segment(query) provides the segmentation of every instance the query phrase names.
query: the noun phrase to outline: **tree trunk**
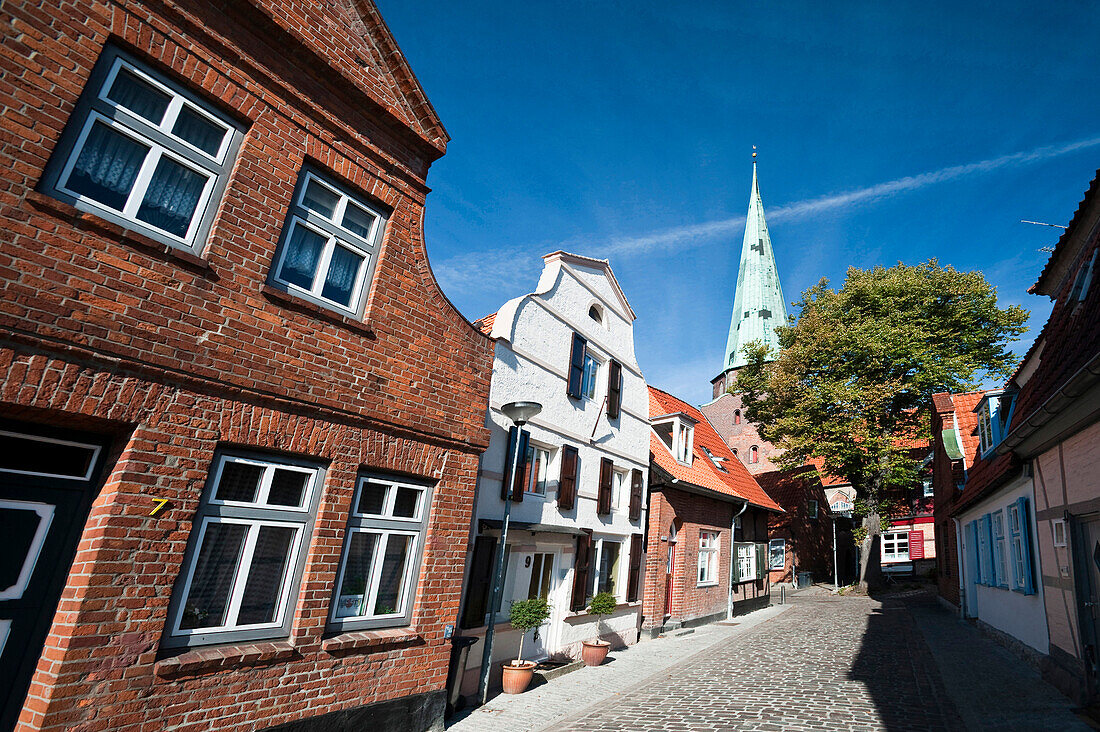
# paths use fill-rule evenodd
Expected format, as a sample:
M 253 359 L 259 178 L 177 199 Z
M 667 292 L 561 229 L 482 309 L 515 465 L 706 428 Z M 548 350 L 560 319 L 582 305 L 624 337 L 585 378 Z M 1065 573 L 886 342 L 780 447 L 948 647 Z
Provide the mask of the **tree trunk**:
M 881 523 L 878 508 L 874 507 L 863 519 L 863 527 L 867 532 L 860 548 L 860 565 L 859 584 L 861 589 L 866 591 L 870 588 L 879 587 L 882 577 L 879 546 Z
M 521 634 L 519 646 L 518 656 L 516 660 L 516 665 L 522 664 L 522 649 L 526 630 L 522 630 Z

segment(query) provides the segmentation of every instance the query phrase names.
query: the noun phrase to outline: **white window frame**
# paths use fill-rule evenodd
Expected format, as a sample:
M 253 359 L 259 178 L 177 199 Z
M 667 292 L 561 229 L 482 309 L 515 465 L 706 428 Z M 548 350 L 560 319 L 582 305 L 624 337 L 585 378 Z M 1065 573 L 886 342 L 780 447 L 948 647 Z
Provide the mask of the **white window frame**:
M 313 462 L 225 450 L 217 454 L 204 491 L 198 514 L 181 569 L 169 611 L 169 632 L 164 644 L 168 647 L 176 647 L 286 637 L 289 633 L 293 598 L 297 596 L 319 496 L 324 474 L 323 468 Z M 246 525 L 247 531 L 234 573 L 223 625 L 184 629 L 181 625 L 203 542 L 209 527 L 214 524 Z M 258 536 L 262 527 L 292 528 L 295 534 L 280 583 L 278 605 L 273 619 L 269 622 L 243 625 L 236 623 Z M 226 463 L 231 461 L 264 467 L 256 502 L 247 502 L 219 500 L 214 498 Z M 278 506 L 260 502 L 267 499 L 271 480 L 277 468 L 307 473 L 301 507 Z
M 432 496 L 432 487 L 429 483 L 411 480 L 378 473 L 367 473 L 359 475 L 349 512 L 349 517 L 341 551 L 341 558 L 329 613 L 329 629 L 340 631 L 404 626 L 410 624 L 414 605 Z M 372 557 L 369 582 L 365 588 L 362 605 L 369 610 L 362 615 L 338 617 L 339 604 L 353 535 L 358 533 L 372 534 L 378 537 Z M 375 614 L 372 609 L 376 603 L 387 544 L 391 536 L 412 537 L 400 582 L 401 605 L 391 613 Z M 360 513 L 358 509 L 364 487 L 369 483 L 386 486 L 386 496 L 381 514 Z M 420 491 L 416 515 L 412 517 L 393 516 L 393 512 L 397 494 L 400 487 Z
M 525 480 L 524 489 L 524 494 L 545 498 L 549 484 L 550 468 L 556 452 L 553 448 L 529 441 L 528 446 L 528 451 L 530 455 L 530 460 L 527 464 L 532 466 Z M 538 463 L 540 469 L 536 472 L 533 468 L 540 452 L 544 455 L 544 459 Z M 538 490 L 540 483 L 542 488 Z
M 749 542 L 738 542 L 737 549 L 738 583 L 746 582 L 754 580 L 757 576 L 756 555 L 756 548 L 755 543 Z
M 993 540 L 992 545 L 994 568 L 998 586 L 1005 588 L 1009 587 L 1008 576 L 1008 564 L 1006 553 L 1008 546 L 1006 535 L 1005 513 L 1003 509 L 999 509 L 991 514 L 991 531 Z
M 881 557 L 883 561 L 910 561 L 910 543 L 909 530 L 904 531 L 897 531 L 883 532 L 881 536 Z M 904 543 L 904 552 L 901 551 L 901 547 Z
M 1067 538 L 1066 523 L 1064 519 L 1054 519 L 1052 522 L 1052 529 L 1053 545 L 1056 547 L 1066 547 L 1068 543 Z
M 1017 504 L 1013 502 L 1007 506 L 1008 513 L 1007 517 L 1009 534 L 1008 544 L 1009 552 L 1009 561 L 1013 567 L 1011 588 L 1022 592 L 1025 588 L 1025 575 L 1029 568 L 1030 559 L 1025 557 L 1025 553 L 1030 552 L 1030 546 L 1023 540 L 1025 529 L 1024 524 L 1027 515 L 1021 515 Z
M 30 471 L 4 467 L 0 466 L 0 472 L 38 477 L 72 480 L 84 482 L 90 480 L 98 462 L 102 447 L 94 444 L 53 438 L 28 433 L 0 430 L 0 435 L 21 439 L 83 449 L 91 452 L 85 473 L 80 475 L 51 472 Z
M 674 431 L 673 435 L 674 443 L 674 456 L 681 464 L 690 464 L 693 451 L 693 436 L 694 426 L 678 420 L 674 424 Z
M 613 586 L 612 594 L 621 602 L 625 596 L 625 583 L 623 579 L 623 568 L 629 564 L 629 557 L 625 556 L 629 551 L 629 542 L 625 542 L 621 536 L 612 538 L 601 538 L 596 541 L 596 552 L 594 552 L 594 562 L 591 573 L 592 579 L 589 595 L 591 597 L 602 591 L 600 588 L 604 580 L 602 568 L 605 548 L 607 544 L 613 543 L 618 545 L 618 573 L 612 573 L 611 581 Z
M 197 252 L 201 250 L 229 176 L 243 133 L 239 125 L 208 102 L 119 49 L 108 46 L 98 62 L 47 167 L 43 181 L 45 190 L 52 195 L 77 207 L 171 246 Z M 66 185 L 92 128 L 97 122 L 136 141 L 148 150 L 121 210 L 70 189 Z M 136 217 L 158 164 L 163 156 L 207 179 L 186 232 L 181 237 Z M 124 70 L 170 98 L 160 123 L 145 118 L 109 98 L 108 94 L 118 74 Z M 185 109 L 223 129 L 224 133 L 215 154 L 208 153 L 172 132 L 179 115 Z
M 629 470 L 613 469 L 612 484 L 612 504 L 613 508 L 618 510 L 628 508 L 630 492 Z
M 595 400 L 602 367 L 602 362 L 586 345 L 582 370 L 581 385 L 580 389 L 582 398 L 593 401 Z M 589 363 L 594 364 L 590 372 Z
M 379 207 L 370 203 L 366 196 L 356 193 L 316 170 L 307 166 L 301 173 L 269 275 L 269 284 L 351 318 L 357 318 L 362 315 L 376 266 L 382 237 L 388 217 Z M 279 278 L 293 234 L 299 226 L 325 239 L 309 289 Z M 349 303 L 345 305 L 322 296 L 334 251 L 338 245 L 352 251 L 363 258 L 356 276 Z M 337 198 L 333 213 L 330 217 L 305 205 L 306 194 L 311 183 L 316 184 L 334 194 Z M 349 205 L 355 205 L 373 217 L 370 234 L 365 237 L 343 226 L 343 219 Z
M 708 530 L 700 530 L 699 537 L 699 548 L 697 566 L 697 587 L 717 586 L 719 581 L 720 532 Z

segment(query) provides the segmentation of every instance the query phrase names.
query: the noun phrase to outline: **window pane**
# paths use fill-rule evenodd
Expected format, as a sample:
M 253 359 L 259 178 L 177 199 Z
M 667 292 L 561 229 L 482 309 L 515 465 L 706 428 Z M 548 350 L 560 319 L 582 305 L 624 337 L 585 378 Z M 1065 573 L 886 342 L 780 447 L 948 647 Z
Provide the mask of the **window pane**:
M 584 368 L 582 384 L 582 392 L 587 398 L 594 399 L 598 369 L 598 362 L 591 356 L 586 353 L 584 363 Z
M 349 201 L 346 208 L 342 221 L 342 226 L 365 239 L 370 240 L 371 230 L 376 217 L 372 214 L 353 202 Z
M 273 622 L 276 617 L 292 544 L 297 530 L 289 527 L 262 526 L 259 531 L 238 615 L 237 624 L 242 625 Z
M 344 572 L 337 600 L 336 618 L 363 616 L 368 613 L 365 606 L 372 561 L 378 541 L 378 535 L 364 532 L 353 532 L 351 536 Z
M 0 536 L 4 536 L 4 551 L 0 552 L 0 592 L 12 590 L 5 599 L 19 599 L 22 595 L 21 591 L 24 587 L 19 581 L 25 567 L 28 563 L 33 569 L 39 557 L 40 545 L 34 541 L 43 518 L 38 512 L 29 508 L 19 508 L 19 501 L 0 506 Z
M 370 481 L 365 481 L 362 486 L 357 512 L 361 514 L 374 515 L 381 515 L 384 510 L 387 485 Z
M 208 177 L 178 163 L 162 154 L 137 214 L 138 219 L 182 238 L 186 236 Z
M 217 500 L 228 501 L 255 502 L 260 481 L 264 468 L 258 465 L 228 460 L 224 463 L 215 496 Z
M 303 206 L 331 220 L 339 200 L 339 196 L 334 192 L 311 179 L 307 185 L 303 198 Z
M 600 568 L 599 591 L 615 593 L 615 581 L 618 573 L 619 559 L 619 544 L 614 542 L 604 542 L 600 560 Z
M 87 473 L 96 452 L 93 446 L 71 445 L 36 439 L 30 436 L 7 434 L 0 434 L 0 470 L 39 473 L 83 478 Z
M 411 536 L 390 534 L 388 537 L 374 610 L 374 615 L 380 615 L 396 613 L 400 611 L 404 593 L 404 581 L 405 571 L 410 552 Z
M 527 598 L 530 599 L 539 597 L 540 583 L 542 571 L 543 554 L 535 554 L 532 560 L 530 577 Z
M 286 250 L 278 276 L 283 281 L 297 286 L 307 290 L 311 290 L 319 258 L 327 240 L 313 231 L 297 224 L 294 228 L 286 244 Z
M 329 265 L 325 283 L 321 295 L 327 299 L 345 306 L 350 305 L 359 270 L 364 260 L 363 256 L 356 253 L 347 248 L 337 244 L 334 248 Z
M 130 110 L 157 125 L 161 123 L 171 97 L 135 75 L 125 68 L 120 68 L 107 95 L 108 99 Z
M 220 149 L 222 141 L 227 131 L 224 127 L 215 123 L 208 118 L 200 114 L 185 104 L 180 110 L 172 130 L 173 134 L 212 156 L 216 156 Z
M 267 503 L 271 505 L 301 507 L 310 474 L 298 471 L 277 468 L 274 472 L 269 492 Z
M 87 197 L 120 212 L 124 207 L 137 175 L 149 148 L 97 121 L 92 126 L 64 187 L 79 195 Z
M 208 523 L 204 534 L 192 577 L 188 595 L 185 601 L 180 625 L 181 629 L 190 629 L 225 625 L 225 616 L 234 579 L 248 528 L 240 524 Z
M 420 496 L 422 491 L 415 489 L 401 486 L 397 488 L 397 492 L 394 503 L 393 516 L 407 518 L 416 518 L 417 512 Z

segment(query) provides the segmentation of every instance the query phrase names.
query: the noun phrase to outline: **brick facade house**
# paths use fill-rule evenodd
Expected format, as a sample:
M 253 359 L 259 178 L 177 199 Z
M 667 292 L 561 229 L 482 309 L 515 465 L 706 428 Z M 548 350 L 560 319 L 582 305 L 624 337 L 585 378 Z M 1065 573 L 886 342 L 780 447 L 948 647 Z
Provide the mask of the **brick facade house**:
M 449 139 L 370 0 L 301 4 L 244 0 L 215 4 L 137 2 L 53 6 L 15 1 L 0 8 L 6 52 L 0 62 L 4 129 L 0 138 L 3 302 L 0 308 L 0 522 L 10 543 L 0 564 L 1 727 L 25 730 L 254 729 L 267 724 L 295 730 L 336 723 L 368 728 L 440 726 L 449 649 L 443 630 L 456 619 L 478 457 L 488 444 L 485 416 L 492 344 L 461 317 L 435 284 L 421 238 L 427 171 Z
M 797 573 L 810 572 L 814 580 L 831 582 L 833 578 L 833 543 L 834 519 L 829 507 L 821 480 L 813 466 L 808 465 L 791 471 L 769 471 L 755 476 L 760 485 L 773 500 L 783 508 L 784 513 L 770 514 L 768 532 L 771 582 L 795 583 Z M 845 537 L 838 537 L 838 553 L 845 554 L 837 564 L 851 569 L 854 550 L 849 531 L 847 525 Z
M 762 607 L 770 603 L 768 575 L 768 516 L 773 513 L 782 513 L 782 509 L 764 492 L 698 409 L 659 389 L 650 386 L 651 454 L 648 526 L 642 632 L 651 638 L 670 628 L 702 624 Z

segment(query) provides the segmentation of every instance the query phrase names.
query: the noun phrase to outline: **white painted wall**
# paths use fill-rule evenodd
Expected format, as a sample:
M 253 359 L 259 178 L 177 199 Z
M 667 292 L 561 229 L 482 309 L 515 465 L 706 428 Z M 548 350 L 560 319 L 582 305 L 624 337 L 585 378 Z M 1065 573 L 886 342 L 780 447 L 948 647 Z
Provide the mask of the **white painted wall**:
M 1018 478 L 997 493 L 959 516 L 961 541 L 960 543 L 966 594 L 967 615 L 981 620 L 1045 654 L 1049 652 L 1049 639 L 1042 584 L 1039 580 L 1039 558 L 1037 548 L 1033 484 L 1031 478 Z M 1022 496 L 1026 496 L 1031 506 L 1029 513 L 1032 561 L 1036 576 L 1036 594 L 1027 595 L 1008 589 L 978 585 L 972 575 L 969 557 L 970 548 L 965 527 L 970 521 L 979 519 L 986 514 L 1001 510 L 1005 511 L 1007 552 L 1008 506 Z
M 538 401 L 544 410 L 526 426 L 532 444 L 552 448 L 546 495 L 525 494 L 523 502 L 512 502 L 511 521 L 593 530 L 594 541 L 622 542 L 616 591 L 622 600 L 619 610 L 598 631 L 595 618 L 569 611 L 573 580 L 574 537 L 566 534 L 511 530 L 509 536 L 510 555 L 499 622 L 506 622 L 510 600 L 526 598 L 530 579 L 527 559 L 536 553 L 555 552 L 554 583 L 550 597 L 553 609 L 549 633 L 540 633 L 539 645 L 547 655 L 579 657 L 581 641 L 614 634 L 627 643 L 636 642 L 641 602 L 625 605 L 629 568 L 630 535 L 642 533 L 646 518 L 645 493 L 640 521 L 628 520 L 630 470 L 639 469 L 648 484 L 649 442 L 648 391 L 634 355 L 633 314 L 603 266 L 566 255 L 549 256 L 535 292 L 506 303 L 497 314 L 491 336 L 497 338 L 487 420 L 492 433 L 490 443 L 481 460 L 475 514 L 478 519 L 501 519 L 504 507 L 500 492 L 511 421 L 500 412 L 501 405 L 517 400 Z M 573 331 L 588 339 L 588 348 L 601 362 L 594 399 L 571 399 L 566 392 Z M 562 447 L 566 443 L 579 448 L 576 502 L 572 510 L 558 510 L 557 499 Z M 596 514 L 600 465 L 605 456 L 627 475 L 609 517 Z M 603 401 L 607 391 L 607 364 L 612 357 L 622 365 L 622 405 L 620 418 L 609 422 Z M 493 654 L 494 663 L 514 657 L 519 641 L 518 632 L 498 625 Z M 472 647 L 467 670 L 480 666 L 482 645 Z M 593 303 L 603 311 L 602 325 L 588 316 Z M 533 633 L 529 633 L 524 648 L 531 647 Z M 462 633 L 477 635 L 483 632 L 466 630 Z

